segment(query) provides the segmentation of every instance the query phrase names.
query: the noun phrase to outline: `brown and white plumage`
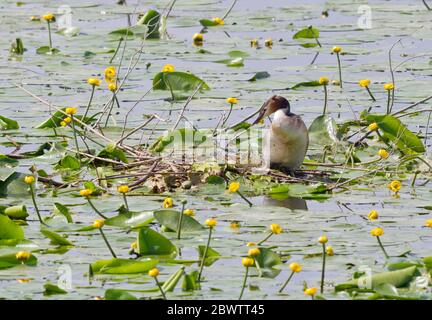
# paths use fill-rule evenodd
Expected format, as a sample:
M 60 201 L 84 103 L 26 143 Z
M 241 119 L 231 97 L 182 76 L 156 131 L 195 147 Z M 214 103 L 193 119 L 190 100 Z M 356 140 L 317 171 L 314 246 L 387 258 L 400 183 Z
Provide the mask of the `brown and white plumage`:
M 293 172 L 301 166 L 305 157 L 308 148 L 309 140 L 307 128 L 301 117 L 290 112 L 290 103 L 283 97 L 274 95 L 263 104 L 259 115 L 255 123 L 257 123 L 263 118 L 274 114 L 273 120 L 268 131 L 264 137 L 263 160 L 265 168 L 282 168 Z

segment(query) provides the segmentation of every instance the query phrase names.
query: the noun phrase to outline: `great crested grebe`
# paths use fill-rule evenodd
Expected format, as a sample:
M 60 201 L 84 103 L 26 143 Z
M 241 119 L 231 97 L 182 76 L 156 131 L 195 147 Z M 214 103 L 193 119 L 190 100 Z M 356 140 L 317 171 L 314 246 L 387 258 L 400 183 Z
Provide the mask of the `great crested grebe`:
M 258 123 L 264 118 L 274 113 L 274 117 L 271 123 L 270 128 L 266 134 L 264 139 L 263 152 L 263 158 L 264 168 L 274 168 L 286 170 L 292 175 L 302 164 L 308 148 L 309 142 L 308 130 L 301 117 L 290 112 L 290 105 L 287 99 L 281 96 L 274 95 L 265 102 L 261 108 L 259 115 L 254 124 Z

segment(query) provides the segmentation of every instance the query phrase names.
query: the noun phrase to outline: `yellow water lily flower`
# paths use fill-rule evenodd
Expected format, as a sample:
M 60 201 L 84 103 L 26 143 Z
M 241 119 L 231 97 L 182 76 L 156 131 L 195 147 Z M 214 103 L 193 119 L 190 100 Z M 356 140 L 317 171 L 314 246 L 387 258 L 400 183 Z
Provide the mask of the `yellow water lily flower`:
M 369 124 L 368 129 L 371 131 L 376 131 L 378 128 L 378 124 L 374 122 L 374 123 Z
M 388 186 L 388 188 L 392 191 L 396 193 L 401 190 L 401 188 L 402 186 L 400 181 L 399 180 L 395 180 L 391 182 Z
M 242 265 L 245 267 L 251 267 L 253 266 L 255 261 L 253 260 L 255 259 L 248 257 L 244 257 L 246 258 L 242 258 Z
M 289 267 L 291 271 L 297 273 L 301 272 L 302 268 L 300 264 L 296 262 L 294 262 L 290 264 Z
M 329 81 L 330 80 L 326 77 L 320 77 L 319 80 L 319 84 L 322 85 L 328 85 Z
M 106 68 L 104 72 L 105 80 L 108 84 L 109 83 L 115 82 L 116 74 L 116 70 L 114 66 L 109 66 L 111 67 Z
M 327 246 L 326 249 L 326 253 L 328 256 L 332 256 L 334 255 L 334 251 L 332 246 Z
M 238 103 L 238 99 L 234 97 L 228 97 L 230 98 L 226 98 L 228 99 L 226 100 L 228 104 L 236 104 Z
M 195 33 L 192 38 L 194 42 L 199 43 L 199 42 L 203 42 L 203 38 L 204 38 L 203 34 L 199 33 Z
M 25 183 L 30 185 L 31 184 L 35 181 L 35 180 L 34 176 L 26 176 L 24 179 L 24 181 Z
M 268 47 L 272 47 L 273 45 L 273 40 L 270 38 L 269 38 L 265 40 L 265 46 Z
M 214 17 L 213 19 L 212 17 L 212 21 L 217 24 L 220 25 L 224 25 L 225 23 L 225 22 L 222 18 L 218 17 Z
M 342 50 L 343 49 L 339 46 L 335 46 L 332 48 L 332 52 L 335 53 L 340 53 Z
M 60 124 L 60 126 L 65 127 L 67 126 L 67 123 L 65 121 L 61 121 Z
M 304 291 L 304 294 L 309 296 L 313 296 L 317 293 L 318 289 L 314 287 L 310 288 L 306 288 Z
M 111 83 L 109 83 L 108 86 L 109 91 L 114 92 L 117 90 L 117 84 L 113 82 Z
M 87 197 L 91 195 L 93 191 L 90 189 L 83 189 L 79 191 L 80 195 L 84 197 Z
M 217 220 L 212 218 L 208 218 L 210 219 L 206 219 L 205 223 L 208 227 L 213 228 L 217 225 Z
M 394 87 L 393 83 L 388 83 L 384 84 L 384 89 L 388 91 L 393 90 L 394 88 Z
M 155 268 L 151 268 L 153 269 L 149 270 L 148 274 L 149 276 L 155 278 L 153 277 L 157 277 L 159 274 L 159 269 Z
M 67 117 L 63 119 L 64 122 L 68 124 L 69 123 L 71 123 L 72 119 L 71 117 Z
M 104 225 L 105 221 L 104 223 L 104 220 L 100 219 L 98 219 L 94 221 L 92 225 L 94 228 L 101 229 Z
M 51 22 L 55 21 L 55 15 L 52 13 L 48 13 L 44 15 L 43 14 L 42 19 L 48 22 Z
M 26 261 L 31 257 L 31 253 L 27 251 L 21 251 L 17 252 L 15 256 L 17 260 L 22 261 L 22 262 Z
M 320 236 L 318 239 L 318 242 L 322 244 L 324 244 L 328 242 L 328 240 L 327 236 L 323 235 L 324 236 Z
M 363 79 L 359 81 L 359 86 L 362 87 L 369 87 L 371 82 L 369 79 Z
M 373 229 L 372 229 L 370 233 L 371 233 L 372 236 L 378 237 L 383 235 L 384 234 L 384 230 L 382 228 L 378 227 Z
M 195 216 L 195 211 L 192 209 L 185 209 L 183 213 L 184 214 L 191 217 Z
M 373 220 L 374 220 L 378 219 L 379 215 L 377 211 L 375 210 L 371 210 L 368 215 L 368 219 Z
M 120 193 L 124 194 L 129 192 L 130 190 L 128 186 L 126 185 L 121 185 L 117 187 L 117 191 Z
M 282 229 L 280 225 L 278 224 L 271 224 L 270 227 L 271 232 L 274 234 L 280 234 L 282 231 Z
M 389 157 L 389 153 L 384 149 L 380 149 L 378 152 L 378 154 L 381 158 L 386 159 Z
M 168 197 L 164 199 L 163 204 L 163 208 L 169 208 L 173 207 L 173 199 L 169 197 Z
M 163 67 L 162 72 L 174 72 L 175 68 L 174 65 L 170 64 L 167 64 Z
M 231 182 L 229 185 L 229 189 L 228 187 L 229 192 L 234 193 L 238 191 L 240 187 L 240 183 L 238 182 Z
M 65 109 L 65 113 L 69 115 L 73 115 L 77 113 L 77 108 L 75 107 L 69 107 Z
M 258 40 L 256 39 L 254 39 L 250 41 L 250 46 L 253 47 L 258 47 Z
M 87 81 L 87 83 L 93 86 L 100 86 L 101 82 L 99 79 L 95 78 L 88 78 Z
M 259 248 L 253 248 L 248 250 L 248 254 L 251 258 L 252 257 L 258 256 L 261 252 Z
M 425 226 L 431 228 L 432 228 L 432 219 L 428 219 L 427 221 L 426 219 Z

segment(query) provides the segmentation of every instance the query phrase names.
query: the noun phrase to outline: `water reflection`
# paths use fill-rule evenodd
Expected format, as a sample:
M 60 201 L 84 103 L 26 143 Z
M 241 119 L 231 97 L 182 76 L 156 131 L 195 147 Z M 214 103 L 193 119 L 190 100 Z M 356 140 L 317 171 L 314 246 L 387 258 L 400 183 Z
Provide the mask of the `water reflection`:
M 294 197 L 280 198 L 282 199 L 275 198 L 268 196 L 264 196 L 262 201 L 262 205 L 266 206 L 270 206 L 283 207 L 288 208 L 292 210 L 301 210 L 308 211 L 308 209 L 307 204 L 305 200 L 301 198 Z

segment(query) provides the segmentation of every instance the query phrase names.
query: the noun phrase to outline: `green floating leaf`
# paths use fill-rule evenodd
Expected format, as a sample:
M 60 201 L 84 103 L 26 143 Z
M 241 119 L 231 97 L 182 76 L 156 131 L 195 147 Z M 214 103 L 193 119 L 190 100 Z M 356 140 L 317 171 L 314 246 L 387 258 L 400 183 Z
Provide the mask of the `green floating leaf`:
M 214 20 L 206 19 L 202 19 L 198 21 L 200 22 L 200 24 L 205 27 L 209 27 L 216 26 L 219 24 L 213 21 Z
M 121 161 L 125 163 L 128 163 L 128 161 L 124 152 L 124 151 L 117 147 L 110 144 L 97 155 L 98 157 L 102 158 L 113 159 L 111 160 Z M 95 162 L 98 163 L 97 159 Z
M 201 90 L 209 90 L 210 88 L 204 81 L 193 74 L 184 72 L 160 72 L 155 75 L 153 82 L 153 90 L 168 90 L 186 92 L 194 91 L 201 84 Z
M 60 50 L 55 48 L 51 48 L 48 46 L 41 46 L 43 47 L 39 47 L 36 51 L 37 54 L 47 54 L 51 55 L 56 54 L 60 52 Z
M 96 261 L 90 265 L 90 274 L 127 274 L 144 273 L 155 267 L 159 261 L 155 259 L 150 259 L 143 261 L 132 260 L 126 259 L 115 259 L 104 260 L 100 260 Z
M 361 117 L 369 123 L 377 123 L 379 129 L 384 139 L 387 139 L 395 143 L 400 151 L 405 154 L 425 153 L 425 148 L 422 142 L 417 135 L 412 132 L 397 118 L 391 115 L 385 115 L 362 113 Z
M 244 58 L 249 56 L 250 55 L 246 52 L 238 50 L 234 50 L 229 52 L 228 51 L 228 55 L 232 58 Z
M 133 229 L 142 227 L 147 225 L 154 220 L 153 212 L 133 212 L 124 210 L 121 210 L 119 215 L 109 218 L 105 220 L 105 224 L 116 227 L 128 229 Z
M 312 87 L 323 86 L 318 82 L 320 81 L 308 81 L 306 82 L 301 82 L 296 84 L 292 87 L 290 89 L 294 90 L 303 87 Z
M 335 286 L 336 291 L 340 291 L 354 289 L 361 287 L 366 286 L 370 284 L 371 288 L 368 289 L 374 289 L 382 284 L 389 284 L 394 286 L 398 288 L 408 285 L 415 275 L 417 270 L 416 265 L 408 268 L 395 271 L 391 271 L 377 274 L 370 276 L 361 276 L 360 278 L 352 280 L 346 283 Z
M 51 240 L 51 243 L 56 245 L 65 246 L 73 246 L 73 243 L 68 240 L 64 237 L 52 231 L 46 229 L 42 229 L 41 232 L 44 235 Z
M 57 169 L 65 169 L 78 170 L 81 168 L 81 164 L 79 160 L 75 157 L 70 155 L 67 155 L 63 157 L 55 167 Z
M 162 209 L 154 211 L 154 216 L 159 223 L 164 226 L 172 230 L 177 231 L 178 227 L 178 223 L 180 216 L 180 211 L 169 209 Z M 182 233 L 192 232 L 196 232 L 201 231 L 205 229 L 201 224 L 192 217 L 183 214 L 181 229 Z
M 137 245 L 137 254 L 144 256 L 167 256 L 171 258 L 175 257 L 177 254 L 177 249 L 175 245 L 168 239 L 161 234 L 148 227 L 144 227 L 140 229 L 138 234 Z
M 277 276 L 280 272 L 282 270 L 276 269 L 273 267 L 282 263 L 280 256 L 276 253 L 271 250 L 272 249 L 264 248 L 260 247 L 260 254 L 255 257 L 255 264 L 256 268 L 258 263 L 260 269 L 263 277 L 273 278 Z
M 303 29 L 299 31 L 293 35 L 293 39 L 318 39 L 320 34 L 320 33 L 319 29 L 312 27 L 314 26 L 310 26 L 308 27 Z
M 27 209 L 25 205 L 16 205 L 18 206 L 13 206 L 5 208 L 3 211 L 3 213 L 12 219 L 24 220 L 30 215 L 27 213 Z
M 219 259 L 221 255 L 215 250 L 213 248 L 209 247 L 205 257 L 204 264 L 204 266 L 210 266 Z M 199 245 L 198 248 L 199 258 L 201 262 L 205 251 L 206 246 L 202 245 Z
M 45 285 L 44 283 L 44 293 L 43 293 L 45 296 L 61 294 L 67 294 L 68 292 L 61 288 L 56 285 L 50 283 L 46 283 Z
M 29 266 L 33 266 L 37 264 L 37 259 L 32 253 L 30 256 L 28 260 L 22 262 L 16 259 L 16 253 L 12 253 L 12 254 L 1 255 L 0 258 L 0 269 L 4 269 L 13 267 L 15 266 L 24 264 Z
M 137 300 L 137 297 L 136 297 L 128 292 L 129 291 L 118 289 L 109 289 L 105 291 L 105 295 L 104 296 L 105 300 Z
M 196 130 L 185 128 L 181 128 L 183 129 L 178 129 L 158 138 L 156 141 L 150 148 L 151 151 L 160 153 L 169 147 L 172 148 L 177 147 L 181 150 L 190 148 L 190 149 L 194 148 L 208 140 L 206 134 L 210 131 L 204 130 Z
M 311 144 L 324 145 L 332 144 L 338 142 L 337 133 L 337 126 L 336 122 L 332 117 L 325 115 L 321 115 L 314 119 L 308 130 L 309 132 L 309 139 Z
M 0 129 L 3 130 L 8 130 L 19 129 L 19 126 L 17 121 L 10 119 L 0 115 Z
M 267 71 L 263 71 L 261 72 L 257 72 L 253 77 L 248 80 L 248 81 L 253 82 L 258 80 L 265 79 L 270 77 L 270 75 Z
M 19 240 L 24 240 L 24 232 L 22 228 L 8 217 L 4 215 L 0 214 L 0 240 L 6 240 L 10 239 Z
M 24 181 L 24 179 L 25 175 L 21 173 L 15 172 L 11 174 L 4 180 L 0 180 L 0 196 L 15 195 L 28 195 L 28 186 Z
M 241 57 L 237 57 L 239 58 L 229 59 L 225 59 L 216 61 L 216 63 L 220 63 L 225 64 L 229 67 L 243 67 L 244 65 L 244 59 Z
M 137 25 L 144 25 L 148 28 L 147 29 L 146 39 L 156 39 L 160 38 L 159 28 L 160 24 L 160 20 L 161 16 L 157 11 L 153 10 L 148 10 L 140 19 L 137 23 Z

